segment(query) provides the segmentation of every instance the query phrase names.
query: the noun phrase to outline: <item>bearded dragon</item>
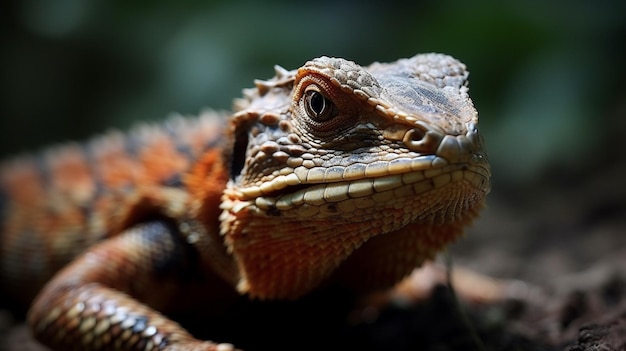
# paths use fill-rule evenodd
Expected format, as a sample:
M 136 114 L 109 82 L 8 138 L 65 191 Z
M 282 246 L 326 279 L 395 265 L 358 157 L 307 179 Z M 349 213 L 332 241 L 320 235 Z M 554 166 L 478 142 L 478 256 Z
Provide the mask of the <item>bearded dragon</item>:
M 207 111 L 194 118 L 172 117 L 158 125 L 141 125 L 127 133 L 110 132 L 84 143 L 68 143 L 31 155 L 5 160 L 0 167 L 0 280 L 6 293 L 31 306 L 27 318 L 35 338 L 56 350 L 225 350 L 233 346 L 198 340 L 164 314 L 229 294 L 242 294 L 254 299 L 297 299 L 321 287 L 336 284 L 362 293 L 389 288 L 461 235 L 464 228 L 479 214 L 489 189 L 490 169 L 478 124 L 478 115 L 468 94 L 468 72 L 461 62 L 443 54 L 421 54 L 408 59 L 362 66 L 341 58 L 319 57 L 290 72 L 277 65 L 275 76 L 243 91 L 230 114 Z

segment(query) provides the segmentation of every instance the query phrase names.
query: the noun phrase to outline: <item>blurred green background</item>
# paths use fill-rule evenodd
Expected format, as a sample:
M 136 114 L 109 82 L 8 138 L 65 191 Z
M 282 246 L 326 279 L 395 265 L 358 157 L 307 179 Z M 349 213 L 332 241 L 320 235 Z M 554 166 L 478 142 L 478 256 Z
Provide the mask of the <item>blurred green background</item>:
M 600 169 L 624 159 L 623 135 L 626 130 L 626 7 L 621 0 L 504 2 L 492 0 L 468 1 L 308 1 L 170 1 L 18 0 L 1 2 L 0 9 L 0 156 L 38 149 L 52 143 L 83 139 L 111 128 L 125 129 L 137 121 L 160 120 L 173 111 L 191 115 L 206 107 L 226 109 L 255 78 L 271 78 L 274 63 L 292 69 L 311 58 L 323 55 L 344 57 L 365 64 L 434 51 L 451 54 L 466 63 L 470 71 L 470 92 L 478 109 L 494 171 L 494 187 L 521 189 L 549 179 L 575 182 L 587 179 Z

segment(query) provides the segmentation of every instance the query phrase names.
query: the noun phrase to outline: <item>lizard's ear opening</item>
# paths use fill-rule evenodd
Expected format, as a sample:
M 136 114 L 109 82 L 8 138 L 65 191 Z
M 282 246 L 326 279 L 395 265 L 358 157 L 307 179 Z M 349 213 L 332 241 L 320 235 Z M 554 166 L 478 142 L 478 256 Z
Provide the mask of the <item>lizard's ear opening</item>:
M 230 173 L 230 178 L 234 180 L 240 175 L 243 168 L 244 168 L 247 150 L 249 141 L 248 132 L 246 128 L 237 128 L 234 134 L 234 140 L 231 160 Z

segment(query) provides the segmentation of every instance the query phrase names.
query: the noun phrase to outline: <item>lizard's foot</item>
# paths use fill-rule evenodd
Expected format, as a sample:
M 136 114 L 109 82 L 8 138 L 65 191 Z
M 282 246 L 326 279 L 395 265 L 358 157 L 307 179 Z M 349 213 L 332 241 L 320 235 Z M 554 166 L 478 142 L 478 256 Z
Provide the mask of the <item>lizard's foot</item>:
M 371 319 L 382 309 L 391 304 L 397 304 L 410 305 L 429 298 L 437 286 L 446 285 L 452 285 L 459 300 L 472 303 L 487 304 L 492 304 L 508 300 L 514 300 L 523 299 L 532 294 L 533 287 L 524 282 L 514 280 L 496 279 L 466 268 L 455 267 L 448 273 L 448 268 L 439 263 L 427 262 L 421 267 L 415 270 L 392 289 L 382 292 L 370 294 L 361 302 L 361 308 L 357 308 L 354 315 L 358 319 Z

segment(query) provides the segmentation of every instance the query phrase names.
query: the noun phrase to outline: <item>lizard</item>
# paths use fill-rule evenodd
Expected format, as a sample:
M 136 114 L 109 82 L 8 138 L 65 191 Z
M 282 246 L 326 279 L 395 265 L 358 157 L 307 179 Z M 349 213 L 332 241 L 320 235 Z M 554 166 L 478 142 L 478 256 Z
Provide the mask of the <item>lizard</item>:
M 469 95 L 466 65 L 448 55 L 431 53 L 365 67 L 343 58 L 319 57 L 292 71 L 276 65 L 274 78 L 258 81 L 233 102 L 232 112 L 205 111 L 194 117 L 173 116 L 160 123 L 139 125 L 125 133 L 112 131 L 82 143 L 66 143 L 35 153 L 6 160 L 0 164 L 0 277 L 5 292 L 29 306 L 27 321 L 36 339 L 55 350 L 228 350 L 234 345 L 197 339 L 166 314 L 191 307 L 201 302 L 237 293 L 258 300 L 297 299 L 333 283 L 361 293 L 389 289 L 459 236 L 480 212 L 490 189 L 490 168 L 478 123 L 478 114 Z

